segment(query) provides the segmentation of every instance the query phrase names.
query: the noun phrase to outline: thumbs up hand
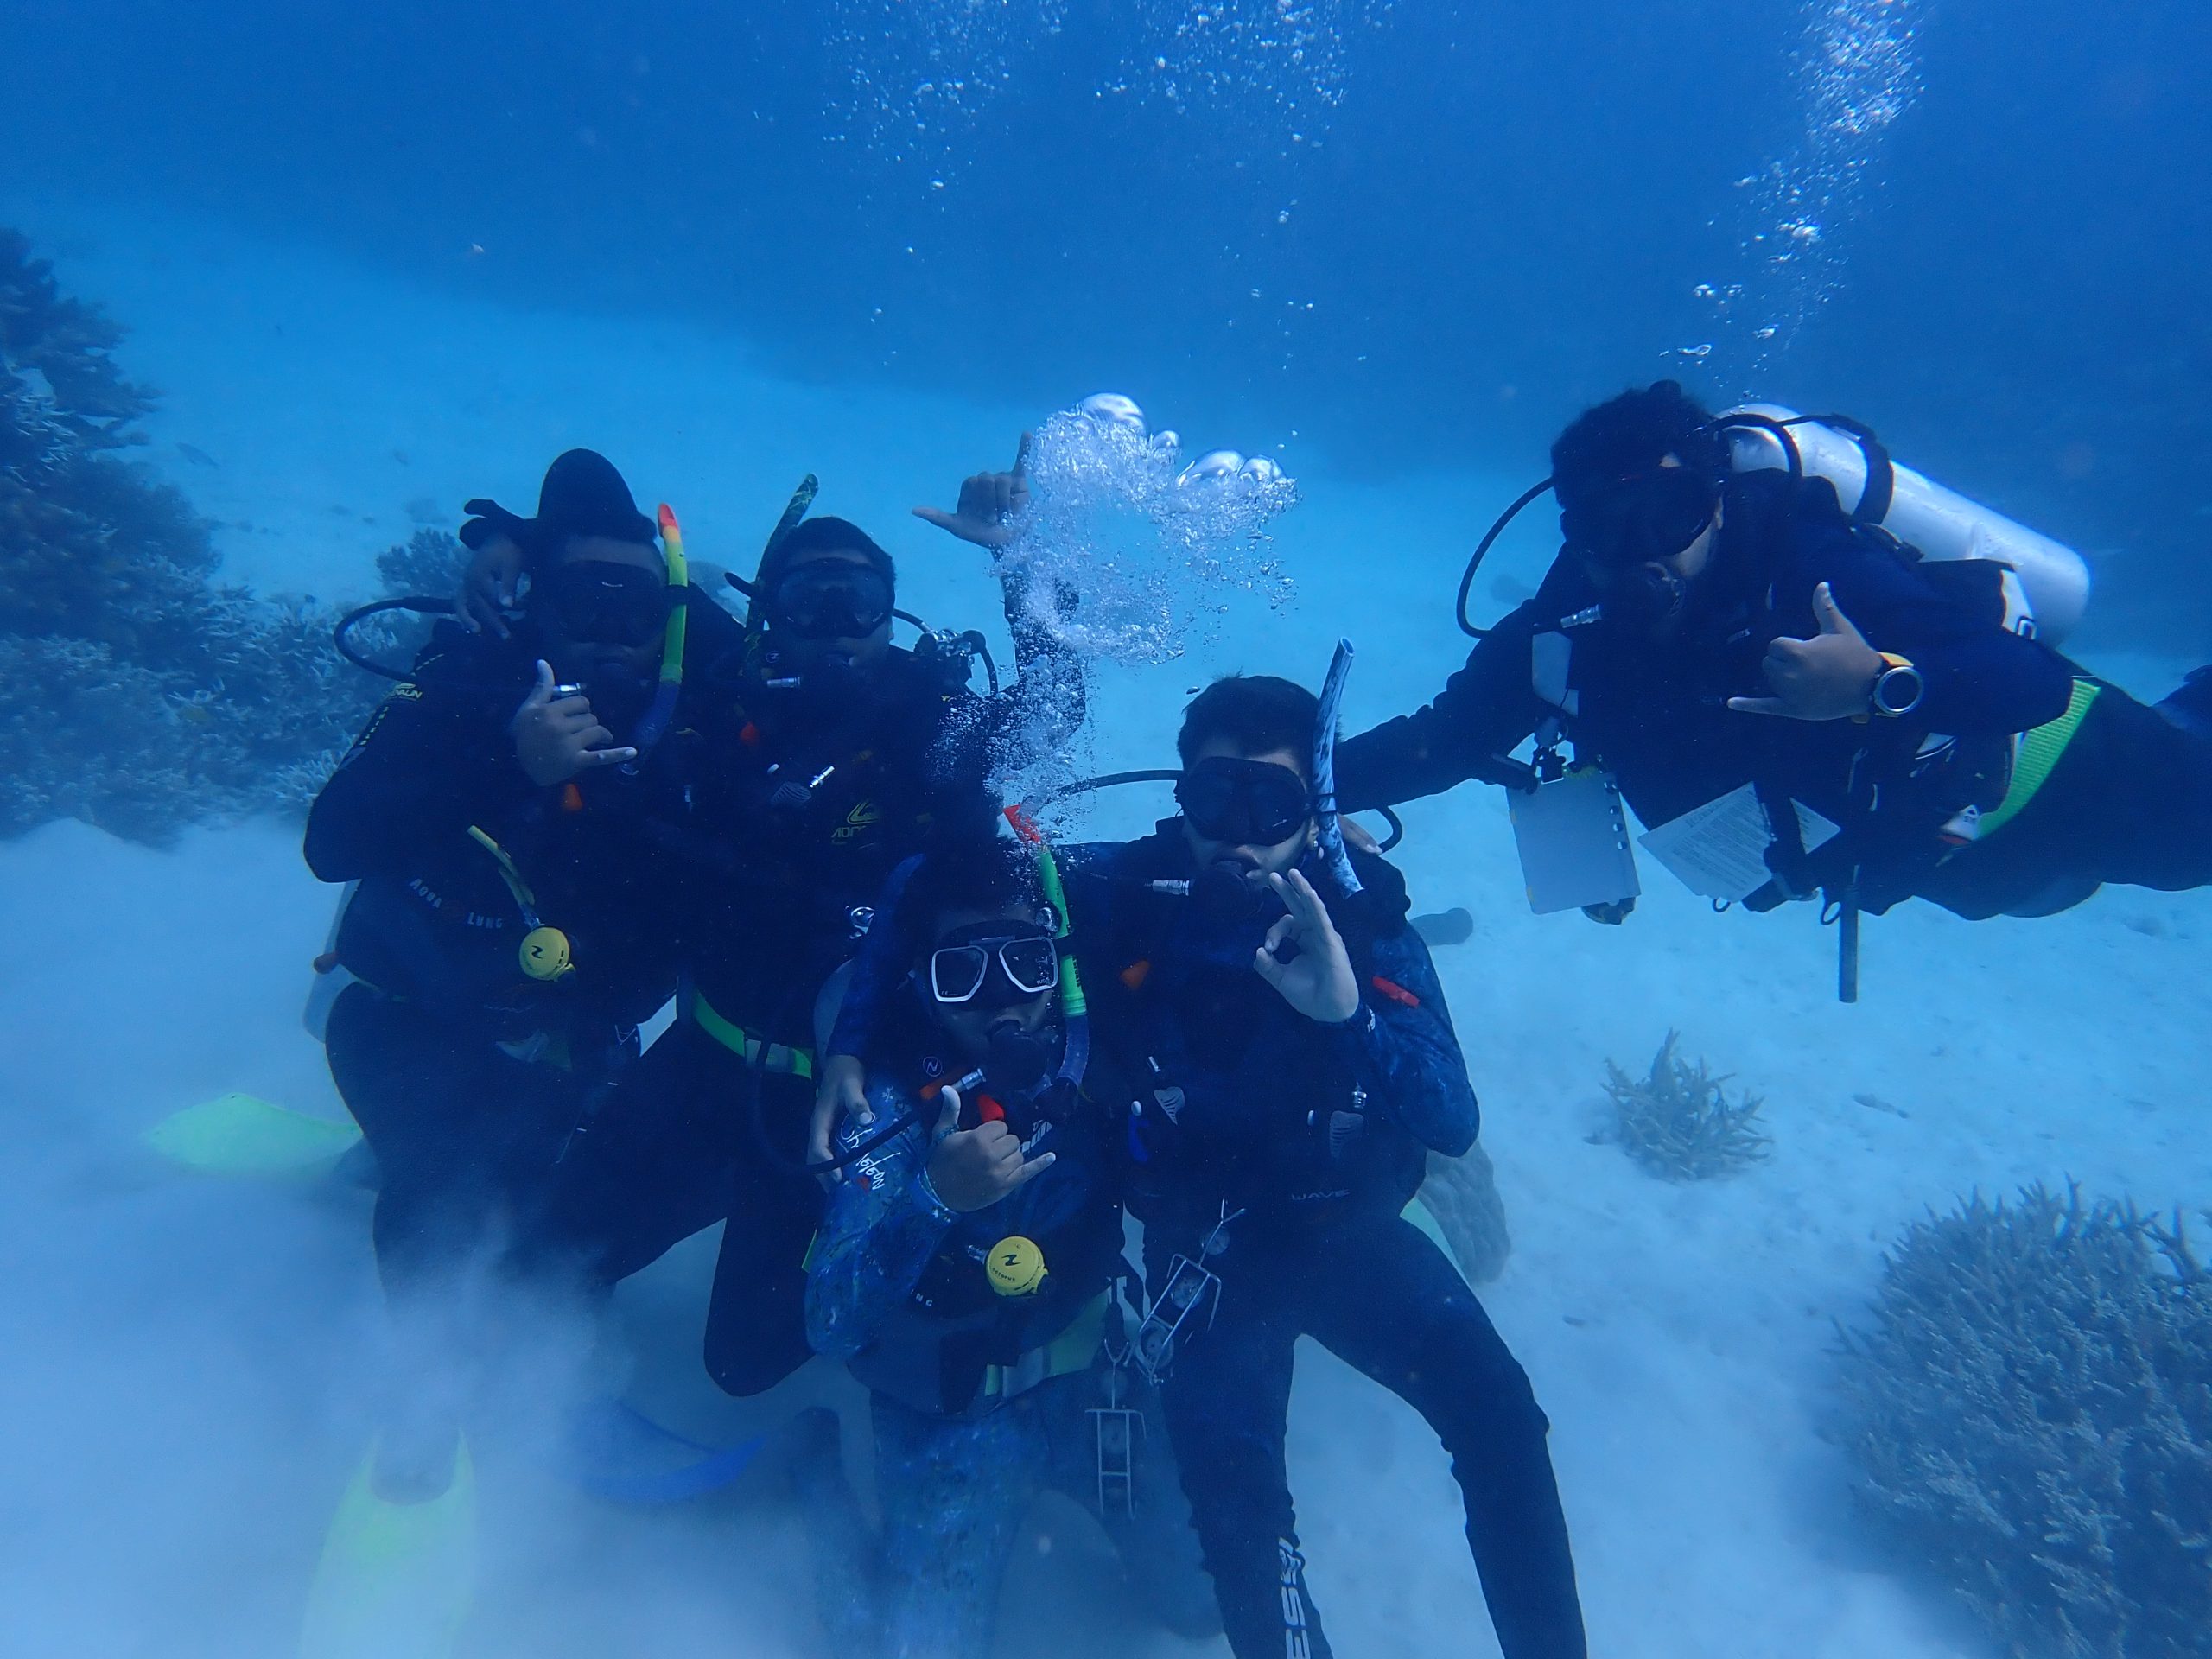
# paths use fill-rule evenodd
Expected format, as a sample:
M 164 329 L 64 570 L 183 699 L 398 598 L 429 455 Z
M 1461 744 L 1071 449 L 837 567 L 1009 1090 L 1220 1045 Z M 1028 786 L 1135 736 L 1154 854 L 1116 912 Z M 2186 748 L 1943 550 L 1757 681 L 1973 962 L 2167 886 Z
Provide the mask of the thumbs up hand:
M 1766 697 L 1731 697 L 1728 707 L 1738 712 L 1815 721 L 1853 718 L 1869 713 L 1874 684 L 1884 671 L 1885 662 L 1837 606 L 1828 584 L 1822 582 L 1814 592 L 1814 607 L 1820 631 L 1810 639 L 1777 638 L 1770 644 L 1763 666 L 1773 695 Z

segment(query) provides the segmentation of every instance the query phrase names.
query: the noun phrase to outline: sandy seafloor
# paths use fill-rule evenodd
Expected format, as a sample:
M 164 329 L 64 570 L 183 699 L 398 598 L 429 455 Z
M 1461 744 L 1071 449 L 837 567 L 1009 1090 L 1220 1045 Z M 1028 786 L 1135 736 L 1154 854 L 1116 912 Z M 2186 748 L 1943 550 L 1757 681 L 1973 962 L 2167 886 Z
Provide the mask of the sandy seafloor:
M 2212 899 L 2114 891 L 2060 918 L 1968 925 L 1928 908 L 1869 921 L 1862 1002 L 1834 1001 L 1832 939 L 1807 913 L 1716 917 L 1647 861 L 1643 910 L 1622 930 L 1526 913 L 1501 798 L 1471 787 L 1410 809 L 1403 862 L 1421 908 L 1469 907 L 1474 939 L 1439 953 L 1516 1237 L 1510 1266 L 1484 1296 L 1548 1409 L 1596 1654 L 1935 1657 L 1986 1651 L 1940 1594 L 1867 1536 L 1822 1428 L 1835 1320 L 1856 1314 L 1899 1227 L 1962 1192 L 2068 1179 L 2154 1207 L 2212 1203 L 2212 1136 L 2202 1117 L 2212 1026 Z M 285 1654 L 323 1524 L 367 1436 L 378 1316 L 359 1194 L 192 1180 L 156 1166 L 135 1137 L 174 1109 L 236 1089 L 323 1114 L 341 1110 L 297 1012 L 332 903 L 300 863 L 292 827 L 256 823 L 150 852 L 67 823 L 0 848 L 0 1072 L 9 1082 L 0 1241 L 0 1650 L 29 1656 Z M 695 557 L 743 564 L 799 474 L 823 478 L 823 506 L 874 526 L 905 562 L 907 601 L 932 617 L 997 620 L 980 560 L 904 516 L 977 466 L 1002 464 L 1026 412 L 963 385 L 936 397 L 766 378 L 739 342 L 677 324 L 505 313 L 153 213 L 25 201 L 1 215 L 60 253 L 65 280 L 131 324 L 126 365 L 167 393 L 147 455 L 216 520 L 229 571 L 267 590 L 365 593 L 371 557 L 425 513 L 485 492 L 526 511 L 544 461 L 569 443 L 605 448 L 646 497 L 677 503 Z M 815 1651 L 797 1527 L 772 1493 L 750 1488 L 680 1510 L 638 1513 L 585 1503 L 496 1447 L 482 1456 L 486 1580 L 466 1654 L 785 1655 Z M 1541 457 L 1376 489 L 1300 467 L 1306 501 L 1277 527 L 1300 598 L 1280 613 L 1240 599 L 1220 644 L 1165 668 L 1103 675 L 1092 707 L 1100 766 L 1160 764 L 1185 690 L 1231 665 L 1316 680 L 1339 630 L 1363 647 L 1346 712 L 1354 730 L 1427 697 L 1461 655 L 1446 607 L 1469 537 Z M 1308 1344 L 1294 1408 L 1293 1474 L 1316 1594 L 1344 1656 L 1493 1652 L 1443 1454 L 1412 1412 Z M 1669 1029 L 1767 1100 L 1772 1161 L 1723 1184 L 1665 1185 L 1592 1140 L 1607 1058 L 1639 1070 Z M 1001 1655 L 1198 1652 L 1137 1627 L 1115 1605 L 1097 1541 L 1066 1511 L 1044 1510 L 1009 1587 Z M 641 1400 L 700 1433 L 730 1435 L 836 1383 L 812 1376 L 762 1405 L 722 1402 L 692 1363 L 709 1240 L 695 1241 L 625 1294 Z M 2092 664 L 2155 696 L 2186 666 L 2091 654 Z M 1130 831 L 1159 804 L 1123 793 L 1085 828 Z M 1256 449 L 1287 434 L 1189 432 Z

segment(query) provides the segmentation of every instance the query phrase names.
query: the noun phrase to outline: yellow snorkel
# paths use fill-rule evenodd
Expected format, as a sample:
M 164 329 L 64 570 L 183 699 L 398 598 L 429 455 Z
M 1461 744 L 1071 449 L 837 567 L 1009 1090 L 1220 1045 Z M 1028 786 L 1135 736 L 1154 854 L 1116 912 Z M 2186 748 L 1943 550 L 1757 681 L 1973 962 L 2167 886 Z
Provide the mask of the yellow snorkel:
M 660 504 L 658 517 L 666 570 L 666 580 L 672 600 L 666 627 L 658 683 L 652 702 L 637 724 L 631 737 L 631 746 L 642 752 L 652 747 L 664 733 L 673 715 L 682 683 L 687 632 L 689 587 L 688 570 L 679 524 L 670 505 Z

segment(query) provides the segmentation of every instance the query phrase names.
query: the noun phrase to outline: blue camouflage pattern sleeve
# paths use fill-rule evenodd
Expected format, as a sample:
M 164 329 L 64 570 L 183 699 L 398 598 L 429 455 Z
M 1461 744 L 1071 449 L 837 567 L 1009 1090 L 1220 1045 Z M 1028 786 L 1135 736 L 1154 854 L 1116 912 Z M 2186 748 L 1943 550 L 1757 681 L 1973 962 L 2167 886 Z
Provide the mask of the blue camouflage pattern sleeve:
M 805 1299 L 806 1326 L 810 1346 L 822 1354 L 849 1359 L 865 1349 L 891 1315 L 910 1298 L 957 1217 L 931 1190 L 925 1171 L 931 1135 L 926 1125 L 916 1125 L 861 1161 L 834 1191 L 811 1255 Z
M 1474 1143 L 1479 1126 L 1479 1109 L 1441 987 L 1427 946 L 1409 927 L 1403 927 L 1374 945 L 1369 982 L 1362 987 L 1363 1007 L 1347 1027 L 1359 1049 L 1355 1064 L 1370 1094 L 1370 1108 L 1387 1114 L 1422 1144 L 1447 1156 L 1462 1156 Z

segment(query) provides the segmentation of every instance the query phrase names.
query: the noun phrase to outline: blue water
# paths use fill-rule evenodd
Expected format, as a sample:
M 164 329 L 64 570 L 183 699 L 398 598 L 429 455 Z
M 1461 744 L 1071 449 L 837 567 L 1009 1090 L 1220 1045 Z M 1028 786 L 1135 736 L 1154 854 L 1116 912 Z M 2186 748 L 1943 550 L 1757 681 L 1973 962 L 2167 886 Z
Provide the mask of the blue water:
M 1528 454 L 1584 402 L 1658 371 L 1672 349 L 1715 342 L 1696 378 L 1722 396 L 1751 389 L 1866 413 L 1909 454 L 2065 540 L 2156 568 L 2114 576 L 2105 615 L 2190 626 L 2154 601 L 2175 582 L 2202 602 L 2202 505 L 2189 482 L 2203 450 L 2211 130 L 2196 103 L 2212 22 L 2184 0 L 2094 10 L 2031 0 L 1822 0 L 1791 6 L 1276 0 L 699 5 L 227 6 L 17 0 L 0 73 L 0 146 L 11 175 L 67 191 L 140 194 L 341 251 L 367 264 L 503 302 L 684 314 L 744 329 L 778 367 L 806 378 L 979 388 L 1049 407 L 1077 385 L 1125 383 L 1155 404 L 1288 430 L 1332 463 L 1377 479 L 1478 450 Z M 1745 247 L 1764 224 L 1755 181 L 1777 164 L 1826 175 L 1812 313 Z M 1897 119 L 1860 134 L 1823 132 L 1821 82 L 1879 96 L 1880 67 L 1824 62 L 1839 21 L 1847 41 L 1909 36 Z M 1695 290 L 1749 282 L 1755 293 L 1725 327 Z M 1747 337 L 1778 320 L 1787 333 L 1770 351 Z
M 684 512 L 694 549 L 738 564 L 802 472 L 823 474 L 828 507 L 885 527 L 1088 392 L 1125 391 L 1186 439 L 1277 458 L 1302 497 L 1244 566 L 1190 576 L 1205 611 L 1104 663 L 1085 761 L 1159 765 L 1186 690 L 1231 665 L 1315 680 L 1339 631 L 1359 638 L 1354 728 L 1427 699 L 1461 657 L 1447 607 L 1465 551 L 1579 408 L 1666 373 L 1719 404 L 1747 395 L 1859 415 L 1918 468 L 2083 551 L 2098 588 L 2076 648 L 2151 698 L 2212 652 L 2212 402 L 2211 10 L 2183 0 L 1813 0 L 1786 5 L 1410 0 L 780 0 L 732 7 L 12 0 L 0 6 L 0 212 L 133 330 L 124 359 L 168 395 L 146 456 L 213 518 L 229 569 L 264 592 L 367 593 L 372 555 L 474 493 L 524 501 L 552 452 L 593 442 Z M 1489 1303 L 1546 1401 L 1599 1653 L 1986 1656 L 1989 1638 L 1868 1535 L 1821 1428 L 1833 1321 L 1854 1318 L 1899 1227 L 1961 1192 L 2069 1177 L 2158 1209 L 2211 1204 L 2212 908 L 2200 895 L 2114 893 L 2054 920 L 1978 925 L 1904 911 L 1872 929 L 1866 1003 L 1834 1005 L 1828 939 L 1804 917 L 1720 917 L 1670 889 L 1619 934 L 1526 914 L 1498 802 L 1472 786 L 1408 812 L 1417 908 L 1471 907 L 1478 933 L 1443 959 L 1517 1246 Z M 24 1096 L 10 1239 L 24 1260 L 0 1467 L 23 1500 L 0 1511 L 0 1649 L 19 1654 L 284 1653 L 316 1535 L 369 1418 L 375 1300 L 355 1214 L 120 1178 L 94 1154 L 181 1106 L 234 1088 L 334 1110 L 294 995 L 328 912 L 278 825 L 201 831 L 157 854 L 63 823 L 0 849 L 7 1065 Z M 759 1507 L 677 1518 L 531 1510 L 487 1500 L 498 1584 L 463 1652 L 810 1653 L 789 1517 Z M 1411 1415 L 1319 1356 L 1303 1357 L 1293 1460 L 1318 1588 L 1344 1654 L 1492 1652 L 1440 1459 Z M 1776 1161 L 1725 1189 L 1662 1187 L 1591 1140 L 1605 1058 L 1636 1065 L 1671 1027 L 1770 1099 Z M 1071 1554 L 1040 1552 L 1011 1592 L 1003 1654 L 1058 1653 L 1076 1608 L 1082 1656 L 1193 1651 L 1132 1627 Z M 693 1259 L 639 1294 L 635 1346 L 696 1433 L 751 1431 L 682 1377 Z M 981 569 L 893 541 L 932 620 L 993 615 Z M 1474 608 L 1500 610 L 1549 555 L 1541 524 L 1503 544 Z M 1160 804 L 1122 800 L 1088 827 L 1127 831 Z

